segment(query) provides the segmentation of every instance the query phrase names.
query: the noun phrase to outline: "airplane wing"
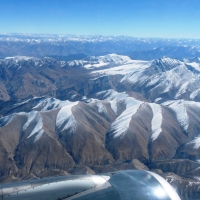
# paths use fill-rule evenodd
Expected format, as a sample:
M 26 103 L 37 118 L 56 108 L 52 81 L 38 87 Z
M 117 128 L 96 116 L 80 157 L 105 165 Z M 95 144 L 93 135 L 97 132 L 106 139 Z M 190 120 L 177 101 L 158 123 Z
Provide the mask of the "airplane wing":
M 21 182 L 0 185 L 0 199 L 5 200 L 70 200 L 74 199 L 79 200 L 86 200 L 90 199 L 95 200 L 162 200 L 181 200 L 177 194 L 171 186 L 163 178 L 156 174 L 152 172 L 139 170 L 126 170 L 124 171 L 120 171 L 109 173 L 102 175 L 74 175 L 55 177 L 46 178 L 34 180 L 29 180 Z

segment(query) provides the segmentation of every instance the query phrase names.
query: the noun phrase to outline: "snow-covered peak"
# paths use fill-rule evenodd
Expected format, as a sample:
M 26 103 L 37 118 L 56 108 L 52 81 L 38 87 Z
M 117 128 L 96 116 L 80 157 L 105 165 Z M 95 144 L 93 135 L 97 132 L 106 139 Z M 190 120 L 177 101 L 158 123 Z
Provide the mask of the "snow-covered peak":
M 107 66 L 105 65 L 109 66 L 105 69 L 98 69 L 94 71 L 92 71 L 92 73 L 106 75 L 116 75 L 118 74 L 125 75 L 129 73 L 134 73 L 136 71 L 140 71 L 148 67 L 152 63 L 149 61 L 131 60 L 126 63 L 122 64 L 113 64 L 113 66 L 108 63 L 102 63 L 97 67 Z
M 91 56 L 88 58 L 88 62 L 84 61 L 84 68 L 89 69 L 93 69 L 102 67 L 109 66 L 109 69 L 112 65 L 112 67 L 117 66 L 122 66 L 128 64 L 134 63 L 135 62 L 128 57 L 129 56 L 114 54 L 108 54 L 104 56 Z
M 23 66 L 25 62 L 31 62 L 33 65 L 38 66 L 42 66 L 43 63 L 47 61 L 47 58 L 42 59 L 40 58 L 25 56 L 15 56 L 11 57 L 7 57 L 3 60 L 1 61 L 5 61 L 5 62 L 8 66 L 9 69 L 10 65 L 11 65 L 13 69 L 12 63 L 13 64 L 17 66 L 20 66 L 20 69 L 22 64 Z
M 110 54 L 103 56 L 99 56 L 98 59 L 99 62 L 114 64 L 123 64 L 130 63 L 132 60 L 127 56 L 120 55 L 114 54 Z
M 154 60 L 152 63 L 152 67 L 157 69 L 158 71 L 162 71 L 162 72 L 170 70 L 182 64 L 182 62 L 178 60 L 166 57 L 162 57 L 164 58 Z
M 12 60 L 16 62 L 26 60 L 24 61 L 30 60 L 34 60 L 32 59 L 37 60 L 38 60 L 38 59 L 34 57 L 24 56 L 14 56 L 12 57 L 6 57 L 5 60 Z

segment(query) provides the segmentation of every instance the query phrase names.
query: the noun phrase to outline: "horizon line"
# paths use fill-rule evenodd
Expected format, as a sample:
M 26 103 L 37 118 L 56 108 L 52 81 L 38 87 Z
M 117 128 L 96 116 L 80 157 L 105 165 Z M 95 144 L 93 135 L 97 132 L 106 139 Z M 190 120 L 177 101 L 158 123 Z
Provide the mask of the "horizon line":
M 200 40 L 200 38 L 178 37 L 164 37 L 148 36 L 146 37 L 142 36 L 138 37 L 140 36 L 121 35 L 109 35 L 93 34 L 78 34 L 64 33 L 66 34 L 58 33 L 30 33 L 8 32 L 0 32 L 0 35 L 24 35 L 29 36 L 33 35 L 42 36 L 58 36 L 62 37 L 67 36 L 82 37 L 89 36 L 87 37 L 91 36 L 95 37 L 99 36 L 107 38 L 105 37 L 125 37 L 141 39 L 145 38 L 146 39 L 164 39 L 175 40 L 179 39 L 192 40 Z

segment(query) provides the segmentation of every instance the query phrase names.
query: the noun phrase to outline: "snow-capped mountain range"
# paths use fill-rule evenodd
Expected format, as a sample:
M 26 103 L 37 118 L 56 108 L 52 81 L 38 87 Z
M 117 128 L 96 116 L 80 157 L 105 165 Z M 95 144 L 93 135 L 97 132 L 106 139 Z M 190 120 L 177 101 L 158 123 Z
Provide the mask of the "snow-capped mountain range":
M 91 172 L 105 172 L 110 170 L 135 168 L 140 169 L 159 169 L 166 173 L 171 172 L 186 178 L 192 178 L 194 183 L 200 178 L 198 174 L 200 165 L 200 68 L 199 57 L 179 60 L 166 57 L 149 61 L 141 60 L 132 60 L 129 56 L 113 54 L 101 56 L 89 56 L 83 60 L 65 61 L 55 60 L 49 57 L 39 58 L 23 56 L 9 57 L 0 60 L 0 115 L 0 158 L 3 164 L 0 165 L 1 179 L 5 181 L 8 177 L 40 177 L 52 173 L 56 174 L 71 173 L 76 169 L 87 167 Z M 174 179 L 168 179 L 173 182 L 180 180 L 176 175 Z M 139 164 L 135 165 L 136 159 Z
M 78 59 L 85 58 L 88 56 L 99 55 L 97 56 L 113 53 L 121 54 L 130 56 L 132 59 L 143 60 L 150 60 L 160 58 L 166 56 L 173 58 L 179 59 L 195 57 L 200 57 L 200 40 L 190 39 L 146 38 L 137 38 L 125 36 L 109 36 L 93 35 L 89 36 L 67 35 L 49 35 L 27 34 L 0 34 L 0 58 L 4 58 L 8 56 L 30 56 L 39 57 L 50 56 L 57 59 L 61 58 L 68 61 Z
M 99 92 L 105 89 L 114 89 L 117 91 L 133 91 L 138 93 L 150 102 L 161 103 L 170 100 L 177 100 L 181 99 L 199 101 L 200 97 L 199 81 L 200 75 L 200 65 L 199 58 L 193 59 L 183 61 L 166 57 L 150 61 L 133 60 L 126 56 L 114 54 L 110 54 L 103 56 L 91 56 L 83 60 L 65 61 L 57 61 L 51 58 L 46 57 L 42 59 L 38 58 L 22 56 L 12 57 L 8 57 L 0 60 L 1 78 L 1 95 L 0 100 L 6 102 L 11 99 L 27 99 L 29 95 L 36 96 L 47 95 L 51 96 L 56 97 L 60 99 L 71 99 L 75 98 L 80 101 L 83 96 L 91 97 L 97 92 Z M 63 89 L 64 86 L 68 91 L 68 97 L 61 98 L 62 94 L 55 92 L 59 89 Z M 74 93 L 70 97 L 70 92 Z M 99 83 L 99 86 L 94 84 Z M 72 90 L 71 86 L 75 87 Z M 75 76 L 72 74 L 76 72 Z
M 120 35 L 122 36 L 115 36 L 109 35 L 111 36 L 95 35 L 85 35 L 65 34 L 30 34 L 10 33 L 0 33 L 0 40 L 3 41 L 17 41 L 17 42 L 21 41 L 25 41 L 30 42 L 30 41 L 41 42 L 45 41 L 54 42 L 59 41 L 64 42 L 68 40 L 69 41 L 79 41 L 83 42 L 84 41 L 89 42 L 93 42 L 114 41 L 120 41 L 124 40 L 125 41 L 138 41 L 146 43 L 155 43 L 155 44 L 159 42 L 167 43 L 168 45 L 166 46 L 170 46 L 170 45 L 175 43 L 181 45 L 193 45 L 200 44 L 200 40 L 196 39 L 187 39 L 181 38 L 183 39 L 177 38 L 178 39 L 162 38 L 143 38 Z

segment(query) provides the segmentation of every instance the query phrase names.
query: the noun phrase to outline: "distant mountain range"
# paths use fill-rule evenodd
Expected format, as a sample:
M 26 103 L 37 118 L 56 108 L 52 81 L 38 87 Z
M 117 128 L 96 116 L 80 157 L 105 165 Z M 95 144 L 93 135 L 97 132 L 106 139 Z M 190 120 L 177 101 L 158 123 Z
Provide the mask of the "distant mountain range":
M 130 56 L 132 59 L 147 60 L 157 59 L 166 56 L 173 58 L 179 59 L 196 57 L 200 57 L 200 40 L 184 39 L 172 39 L 150 38 L 136 38 L 124 36 L 87 36 L 65 35 L 48 35 L 26 34 L 0 34 L 0 57 L 4 58 L 8 56 L 27 56 L 42 57 L 47 56 L 61 60 L 70 61 L 68 60 L 82 59 L 88 56 L 98 56 L 113 53 L 121 54 Z

